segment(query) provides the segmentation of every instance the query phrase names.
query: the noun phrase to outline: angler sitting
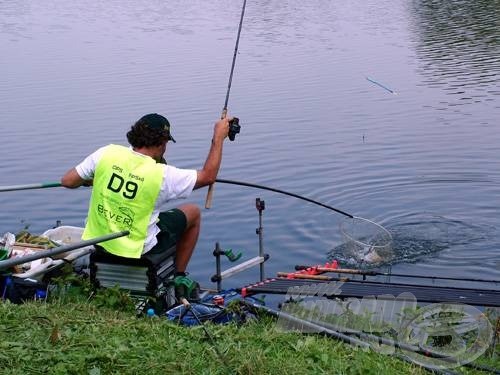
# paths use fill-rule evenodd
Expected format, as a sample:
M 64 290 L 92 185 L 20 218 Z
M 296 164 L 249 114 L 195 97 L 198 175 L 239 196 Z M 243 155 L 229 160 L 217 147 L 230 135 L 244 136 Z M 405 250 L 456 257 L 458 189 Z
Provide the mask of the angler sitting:
M 198 239 L 201 221 L 200 209 L 194 204 L 185 204 L 165 212 L 160 212 L 160 207 L 167 202 L 177 199 L 187 198 L 193 190 L 209 185 L 215 182 L 222 158 L 223 142 L 228 135 L 230 118 L 221 119 L 215 123 L 211 146 L 202 170 L 178 169 L 163 162 L 168 141 L 176 142 L 170 132 L 170 124 L 166 118 L 156 113 L 143 116 L 131 128 L 126 135 L 131 147 L 120 146 L 111 144 L 100 148 L 88 156 L 79 164 L 67 172 L 61 179 L 61 184 L 68 188 L 76 188 L 83 185 L 93 185 L 86 224 L 82 239 L 88 239 L 119 231 L 129 230 L 130 235 L 101 243 L 100 246 L 107 252 L 117 256 L 138 259 L 146 255 L 166 251 L 175 244 L 176 248 L 175 263 L 175 284 L 182 284 L 193 282 L 186 277 L 186 269 Z

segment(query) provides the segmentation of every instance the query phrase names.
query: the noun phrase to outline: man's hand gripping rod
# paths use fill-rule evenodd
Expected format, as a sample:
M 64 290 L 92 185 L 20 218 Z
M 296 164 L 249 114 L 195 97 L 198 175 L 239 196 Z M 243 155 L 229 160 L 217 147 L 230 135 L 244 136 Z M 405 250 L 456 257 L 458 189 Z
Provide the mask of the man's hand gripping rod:
M 228 137 L 230 141 L 234 141 L 235 137 L 240 131 L 239 118 L 234 117 L 229 123 L 229 130 Z M 205 207 L 208 210 L 211 206 L 213 191 L 214 184 L 210 184 L 208 190 L 206 198 Z M 227 109 L 224 109 L 222 113 L 221 119 L 225 118 L 227 113 Z

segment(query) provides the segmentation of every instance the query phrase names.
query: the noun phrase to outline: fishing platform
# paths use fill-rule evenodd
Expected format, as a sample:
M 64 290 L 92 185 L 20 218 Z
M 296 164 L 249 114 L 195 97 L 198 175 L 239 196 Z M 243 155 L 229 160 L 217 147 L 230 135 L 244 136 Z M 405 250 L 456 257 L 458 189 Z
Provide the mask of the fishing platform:
M 313 280 L 278 277 L 267 279 L 238 289 L 243 297 L 258 294 L 274 294 L 283 295 L 298 294 L 302 296 L 311 295 L 317 295 L 321 287 L 329 283 L 342 282 L 336 294 L 326 297 L 343 299 L 350 298 L 360 298 L 375 297 L 379 300 L 404 299 L 415 299 L 419 302 L 432 303 L 453 303 L 489 307 L 500 307 L 500 290 L 450 287 L 426 285 L 391 283 L 370 281 L 348 280 L 340 278 L 333 278 L 329 281 L 323 280 Z
M 283 272 L 278 272 L 277 276 L 272 278 L 264 278 L 264 264 L 269 259 L 269 255 L 264 253 L 263 238 L 263 212 L 265 208 L 265 202 L 257 197 L 256 206 L 259 217 L 259 226 L 256 230 L 259 240 L 258 256 L 222 272 L 221 269 L 221 256 L 225 254 L 231 262 L 238 260 L 240 255 L 228 254 L 221 250 L 219 243 L 217 243 L 213 254 L 216 258 L 216 272 L 210 280 L 217 283 L 217 292 L 222 290 L 221 281 L 253 266 L 260 266 L 260 281 L 236 289 L 244 297 L 261 294 L 314 296 L 320 294 L 319 292 L 338 287 L 334 294 L 322 293 L 328 297 L 341 299 L 354 298 L 376 298 L 382 300 L 392 300 L 396 297 L 400 300 L 415 300 L 419 303 L 441 303 L 464 304 L 475 306 L 492 307 L 500 307 L 500 291 L 498 287 L 500 280 L 462 279 L 448 277 L 378 273 L 374 271 L 368 271 L 345 269 L 340 269 L 336 261 L 322 265 L 310 267 L 304 266 L 296 266 L 296 271 L 287 273 Z M 418 278 L 434 282 L 439 280 L 467 282 L 482 287 L 478 288 L 437 285 L 418 284 L 407 281 Z M 400 283 L 367 280 L 368 277 L 377 275 L 402 278 L 406 280 Z M 328 277 L 325 273 L 335 273 L 343 275 L 362 276 L 362 280 L 346 277 Z

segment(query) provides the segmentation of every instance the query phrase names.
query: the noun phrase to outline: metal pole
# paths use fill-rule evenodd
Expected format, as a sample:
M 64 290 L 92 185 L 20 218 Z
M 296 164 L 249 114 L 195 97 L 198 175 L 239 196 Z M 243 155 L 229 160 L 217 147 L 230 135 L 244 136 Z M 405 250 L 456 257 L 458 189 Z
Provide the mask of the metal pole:
M 264 257 L 263 238 L 263 224 L 262 213 L 265 208 L 265 202 L 259 198 L 257 198 L 256 201 L 256 207 L 258 211 L 259 215 L 259 226 L 256 231 L 258 235 L 259 239 L 259 257 Z M 263 262 L 261 263 L 260 264 L 260 281 L 264 281 L 264 262 Z
M 214 253 L 216 256 L 216 266 L 217 286 L 217 292 L 220 292 L 221 290 L 221 280 L 222 282 L 221 273 L 221 251 L 220 247 L 219 242 L 216 242 L 216 247 Z
M 128 235 L 131 232 L 127 231 L 122 231 L 86 240 L 73 244 L 61 246 L 50 250 L 38 252 L 37 253 L 21 257 L 18 257 L 0 261 L 0 270 L 35 260 L 59 254 L 65 252 L 92 245 L 110 240 Z

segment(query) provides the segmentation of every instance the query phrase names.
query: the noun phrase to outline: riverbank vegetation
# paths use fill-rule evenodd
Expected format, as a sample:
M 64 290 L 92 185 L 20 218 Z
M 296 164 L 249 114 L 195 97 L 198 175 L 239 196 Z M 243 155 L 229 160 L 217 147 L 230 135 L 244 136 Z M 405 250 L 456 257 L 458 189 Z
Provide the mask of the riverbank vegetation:
M 327 337 L 280 331 L 276 329 L 276 320 L 263 316 L 240 325 L 232 324 L 222 325 L 206 324 L 211 339 L 200 325 L 190 328 L 177 325 L 163 317 L 136 317 L 134 305 L 128 296 L 117 289 L 112 288 L 88 298 L 86 285 L 80 287 L 53 298 L 48 302 L 38 301 L 17 305 L 6 302 L 0 303 L 0 368 L 4 374 L 139 374 L 309 374 L 427 374 L 426 370 L 392 356 L 388 356 L 354 347 Z M 482 363 L 496 368 L 494 356 L 484 356 Z M 470 369 L 463 368 L 454 370 L 464 374 L 481 373 Z
M 165 319 L 137 318 L 131 312 L 120 312 L 90 304 L 29 303 L 22 305 L 1 304 L 0 311 L 2 331 L 0 342 L 0 366 L 5 374 L 140 374 L 227 374 L 318 374 L 322 373 L 377 374 L 424 373 L 415 366 L 371 352 L 363 352 L 327 338 L 297 334 L 276 332 L 274 322 L 269 319 L 248 323 L 240 327 L 233 325 L 212 325 L 206 326 L 215 341 L 209 340 L 201 327 L 186 328 L 170 323 Z M 214 345 L 223 357 L 222 361 L 218 356 Z

